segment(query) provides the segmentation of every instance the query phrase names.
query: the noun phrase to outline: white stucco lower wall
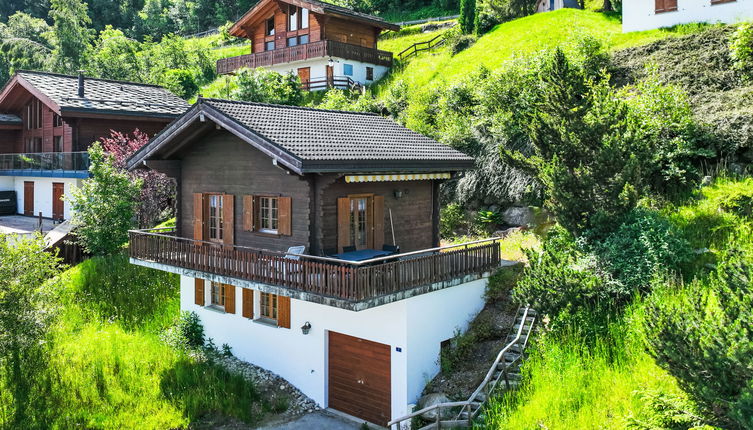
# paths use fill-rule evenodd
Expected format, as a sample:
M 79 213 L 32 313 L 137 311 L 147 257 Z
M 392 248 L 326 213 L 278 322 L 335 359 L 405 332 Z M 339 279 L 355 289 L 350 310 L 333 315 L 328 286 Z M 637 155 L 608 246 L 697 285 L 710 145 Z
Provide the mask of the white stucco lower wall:
M 348 64 L 353 66 L 353 74 L 348 77 L 364 85 L 368 85 L 378 80 L 384 76 L 389 69 L 388 67 L 333 57 L 334 65 L 333 75 L 337 77 L 340 76 L 346 76 L 344 72 L 344 66 Z M 267 69 L 283 74 L 291 73 L 297 75 L 299 68 L 306 67 L 310 67 L 310 80 L 326 79 L 326 66 L 328 65 L 329 57 L 288 63 L 267 67 Z M 371 67 L 374 69 L 373 80 L 366 80 L 366 67 Z
M 22 215 L 24 211 L 24 182 L 34 182 L 34 216 L 37 216 L 41 211 L 44 218 L 52 218 L 53 183 L 64 183 L 64 195 L 68 195 L 74 187 L 78 187 L 81 183 L 82 179 L 72 178 L 63 178 L 29 177 L 17 176 L 11 177 L 13 184 L 12 189 L 16 190 L 18 206 L 17 212 Z M 64 201 L 64 218 L 69 219 L 72 214 L 69 202 Z
M 15 178 L 10 176 L 0 176 L 0 191 L 11 191 L 15 190 Z
M 678 0 L 678 11 L 655 13 L 655 0 L 629 0 L 622 3 L 623 32 L 640 31 L 673 26 L 679 24 L 698 22 L 717 23 L 734 23 L 753 19 L 753 0 L 739 0 L 711 5 L 711 0 Z
M 286 379 L 323 407 L 327 407 L 327 358 L 328 332 L 332 331 L 389 345 L 391 350 L 392 418 L 408 413 L 408 405 L 416 401 L 426 382 L 437 373 L 440 342 L 452 337 L 456 328 L 464 329 L 470 320 L 483 306 L 483 293 L 487 280 L 483 279 L 362 311 L 355 312 L 299 300 L 291 300 L 291 329 L 278 328 L 244 318 L 241 314 L 241 288 L 236 286 L 236 314 L 228 314 L 211 308 L 194 305 L 194 279 L 181 275 L 181 310 L 196 312 L 201 319 L 206 335 L 217 345 L 228 344 L 236 357 L 272 371 Z M 312 327 L 308 335 L 303 335 L 300 329 L 308 321 Z
M 457 329 L 465 331 L 472 320 L 483 308 L 485 303 L 484 294 L 488 279 L 480 279 L 457 287 L 449 288 L 418 296 L 406 301 L 408 344 L 410 348 L 408 352 L 408 375 L 407 396 L 409 403 L 416 403 L 425 386 L 440 370 L 439 356 L 441 342 L 451 338 Z

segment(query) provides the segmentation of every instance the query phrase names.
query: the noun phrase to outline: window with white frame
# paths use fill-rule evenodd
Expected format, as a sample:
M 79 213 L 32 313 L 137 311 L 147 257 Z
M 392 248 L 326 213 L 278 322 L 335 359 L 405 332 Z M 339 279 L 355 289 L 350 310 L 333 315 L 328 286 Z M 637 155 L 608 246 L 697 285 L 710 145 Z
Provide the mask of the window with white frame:
M 278 197 L 259 197 L 259 218 L 260 227 L 259 231 L 267 233 L 278 233 Z

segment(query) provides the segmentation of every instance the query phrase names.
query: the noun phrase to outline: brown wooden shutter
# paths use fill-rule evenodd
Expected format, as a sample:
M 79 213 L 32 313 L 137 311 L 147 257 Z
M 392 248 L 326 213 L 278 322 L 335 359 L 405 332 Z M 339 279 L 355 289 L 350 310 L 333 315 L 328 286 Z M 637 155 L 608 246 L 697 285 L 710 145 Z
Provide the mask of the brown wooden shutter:
M 203 222 L 204 214 L 203 194 L 199 193 L 195 193 L 193 199 L 193 219 L 193 228 L 194 226 L 193 239 L 196 240 L 203 240 L 204 223 Z
M 278 326 L 284 328 L 290 328 L 290 297 L 282 296 L 278 296 Z
M 338 248 L 338 252 L 343 252 L 343 247 L 350 245 L 350 199 L 346 197 L 342 198 L 338 198 L 337 205 L 338 234 L 337 238 Z
M 655 13 L 660 13 L 665 11 L 664 8 L 664 0 L 655 0 Z
M 226 313 L 235 314 L 236 310 L 235 303 L 235 292 L 236 288 L 234 285 L 226 284 L 224 286 L 225 300 L 225 304 L 224 308 Z
M 204 291 L 205 281 L 200 278 L 195 278 L 195 304 L 201 306 L 205 306 L 205 289 Z
M 247 288 L 242 288 L 242 316 L 246 318 L 253 319 L 254 315 L 253 310 L 254 312 L 254 291 Z
M 223 197 L 223 243 L 227 245 L 234 245 L 234 195 L 225 194 Z
M 676 0 L 665 0 L 664 3 L 665 11 L 669 12 L 678 10 L 678 1 Z
M 384 221 L 385 217 L 384 212 L 384 196 L 378 195 L 373 196 L 373 237 L 374 235 L 373 244 L 373 248 L 378 250 L 382 249 L 384 242 Z
M 243 227 L 244 231 L 253 231 L 254 227 L 253 222 L 253 211 L 254 203 L 253 205 L 254 198 L 250 195 L 243 195 Z
M 291 197 L 278 197 L 278 233 L 282 235 L 292 235 L 292 201 Z

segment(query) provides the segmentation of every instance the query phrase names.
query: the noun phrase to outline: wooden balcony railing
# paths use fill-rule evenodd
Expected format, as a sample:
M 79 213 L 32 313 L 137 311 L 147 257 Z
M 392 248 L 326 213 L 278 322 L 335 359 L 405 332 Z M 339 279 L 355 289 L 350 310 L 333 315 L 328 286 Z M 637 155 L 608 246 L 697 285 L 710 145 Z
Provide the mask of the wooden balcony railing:
M 326 78 L 312 79 L 301 83 L 301 86 L 304 91 L 313 91 L 331 88 L 361 92 L 364 87 L 358 82 L 353 80 L 347 76 L 334 76 L 330 78 Z
M 390 67 L 392 63 L 392 53 L 371 48 L 364 47 L 331 40 L 325 40 L 316 42 L 256 53 L 221 59 L 217 61 L 217 74 L 229 74 L 242 67 L 254 68 L 270 66 L 314 58 L 327 57 L 333 57 Z
M 379 258 L 356 263 L 332 258 L 297 254 L 298 261 L 286 253 L 238 246 L 226 246 L 174 236 L 174 231 L 163 230 L 159 231 L 130 231 L 130 257 L 135 259 L 257 282 L 355 302 L 445 281 L 460 279 L 468 275 L 479 275 L 499 267 L 500 253 L 498 239 L 493 239 L 425 250 Z

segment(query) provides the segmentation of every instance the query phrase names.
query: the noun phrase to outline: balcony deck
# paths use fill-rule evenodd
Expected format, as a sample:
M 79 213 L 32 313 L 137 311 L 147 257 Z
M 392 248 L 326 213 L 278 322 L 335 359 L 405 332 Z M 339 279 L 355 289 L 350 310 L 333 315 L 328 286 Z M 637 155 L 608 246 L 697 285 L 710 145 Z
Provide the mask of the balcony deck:
M 501 265 L 499 240 L 493 239 L 419 251 L 357 262 L 307 255 L 293 256 L 280 252 L 236 246 L 226 246 L 179 237 L 171 230 L 135 230 L 130 232 L 129 254 L 133 263 L 184 274 L 203 274 L 235 280 L 247 281 L 256 286 L 262 285 L 286 288 L 294 298 L 319 296 L 315 301 L 353 310 L 359 310 L 480 278 Z M 171 268 L 179 268 L 185 270 L 168 270 Z
M 73 177 L 84 178 L 88 177 L 89 161 L 89 156 L 87 152 L 48 152 L 46 153 L 24 153 L 0 154 L 0 176 L 12 176 Z
M 217 74 L 229 74 L 243 67 L 253 68 L 264 67 L 322 57 L 333 57 L 390 67 L 393 61 L 391 52 L 330 40 L 316 42 L 267 51 L 220 59 L 217 63 Z

